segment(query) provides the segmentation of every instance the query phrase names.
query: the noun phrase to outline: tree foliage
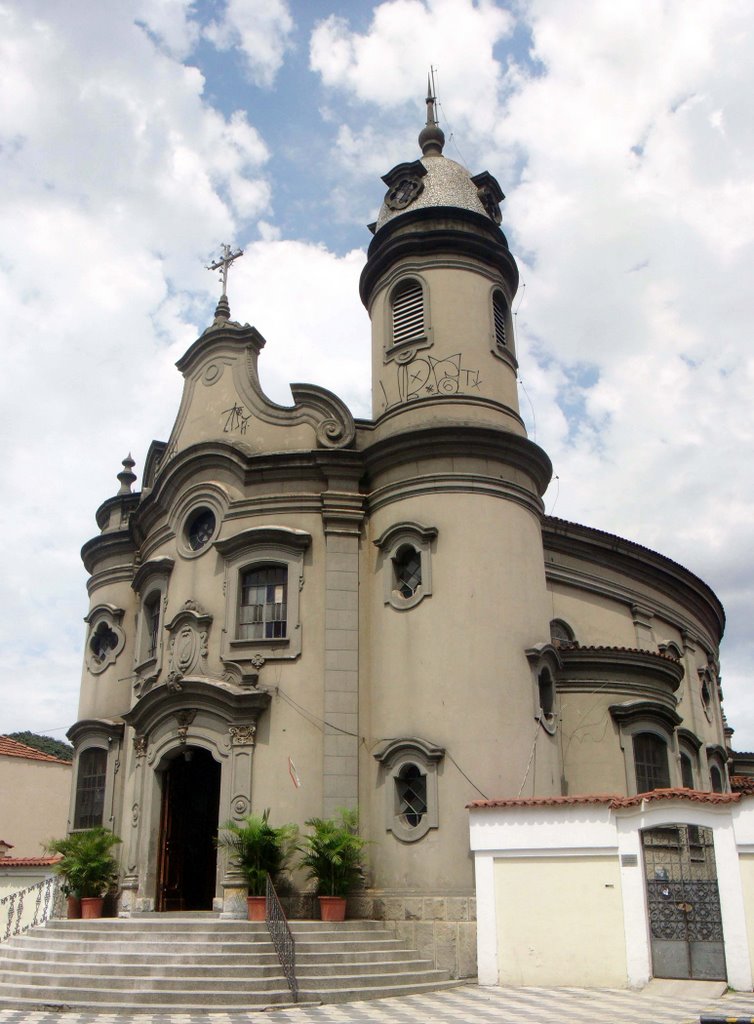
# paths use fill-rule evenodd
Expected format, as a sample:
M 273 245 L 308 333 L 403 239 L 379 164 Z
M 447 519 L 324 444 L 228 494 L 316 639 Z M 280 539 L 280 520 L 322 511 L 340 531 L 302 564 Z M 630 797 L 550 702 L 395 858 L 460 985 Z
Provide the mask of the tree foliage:
M 9 738 L 15 740 L 43 753 L 49 754 L 67 762 L 71 762 L 73 758 L 73 747 L 65 742 L 52 737 L 27 731 L 20 731 L 7 734 Z

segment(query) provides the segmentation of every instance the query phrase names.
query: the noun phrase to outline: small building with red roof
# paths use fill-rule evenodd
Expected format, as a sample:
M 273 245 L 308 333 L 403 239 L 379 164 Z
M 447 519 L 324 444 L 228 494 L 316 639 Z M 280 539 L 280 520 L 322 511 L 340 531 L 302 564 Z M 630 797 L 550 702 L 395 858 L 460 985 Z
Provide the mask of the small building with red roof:
M 72 764 L 38 750 L 4 735 L 0 735 L 0 833 L 6 847 L 6 855 L 0 857 L 0 867 L 12 870 L 11 865 L 14 861 L 19 867 L 30 867 L 30 863 L 45 860 L 43 846 L 51 838 L 65 835 L 68 827 Z M 10 848 L 13 852 L 13 858 L 7 857 Z

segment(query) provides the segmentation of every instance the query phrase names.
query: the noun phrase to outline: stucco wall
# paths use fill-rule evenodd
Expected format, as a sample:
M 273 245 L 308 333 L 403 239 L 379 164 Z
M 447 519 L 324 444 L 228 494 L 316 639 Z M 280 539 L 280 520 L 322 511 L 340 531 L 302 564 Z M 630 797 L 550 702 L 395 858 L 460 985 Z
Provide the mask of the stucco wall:
M 626 960 L 618 857 L 611 855 L 593 855 L 581 857 L 555 857 L 505 858 L 494 861 L 498 936 L 499 978 L 501 985 L 569 985 L 622 987 L 626 985 Z
M 40 857 L 45 841 L 66 834 L 71 783 L 71 768 L 69 764 L 31 760 L 15 757 L 0 757 L 0 808 L 1 838 L 14 845 L 10 853 L 14 857 Z

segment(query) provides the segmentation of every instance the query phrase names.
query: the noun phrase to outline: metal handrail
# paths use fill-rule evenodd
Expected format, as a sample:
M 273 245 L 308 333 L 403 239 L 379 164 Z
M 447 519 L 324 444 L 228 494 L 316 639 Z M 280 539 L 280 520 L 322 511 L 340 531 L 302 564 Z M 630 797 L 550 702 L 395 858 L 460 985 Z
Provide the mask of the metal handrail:
M 0 942 L 6 941 L 10 938 L 49 920 L 60 907 L 58 905 L 61 898 L 60 881 L 57 876 L 50 876 L 37 883 L 9 894 L 0 900 Z M 29 904 L 34 899 L 34 909 L 30 920 L 24 918 L 24 906 Z
M 268 873 L 266 883 L 266 896 L 265 921 L 282 969 L 292 994 L 294 1002 L 298 1002 L 298 984 L 295 973 L 295 940 L 290 929 L 286 916 L 271 879 Z

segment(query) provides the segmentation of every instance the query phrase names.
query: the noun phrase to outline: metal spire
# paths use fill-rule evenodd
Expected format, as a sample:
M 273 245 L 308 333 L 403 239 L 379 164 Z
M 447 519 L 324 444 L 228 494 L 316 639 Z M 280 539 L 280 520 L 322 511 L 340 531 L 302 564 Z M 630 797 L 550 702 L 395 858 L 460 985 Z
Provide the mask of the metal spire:
M 233 253 L 230 245 L 223 243 L 221 247 L 222 256 L 211 264 L 206 265 L 206 269 L 213 271 L 220 270 L 219 278 L 222 285 L 222 293 L 215 312 L 215 319 L 229 319 L 230 315 L 230 309 L 227 294 L 227 284 L 228 270 L 234 260 L 243 255 L 243 250 L 239 249 Z
M 426 124 L 420 133 L 418 142 L 424 156 L 441 156 L 445 140 L 444 134 L 439 126 L 436 107 L 436 98 L 434 84 L 434 70 L 432 66 L 428 75 L 426 104 L 427 108 L 427 117 Z

